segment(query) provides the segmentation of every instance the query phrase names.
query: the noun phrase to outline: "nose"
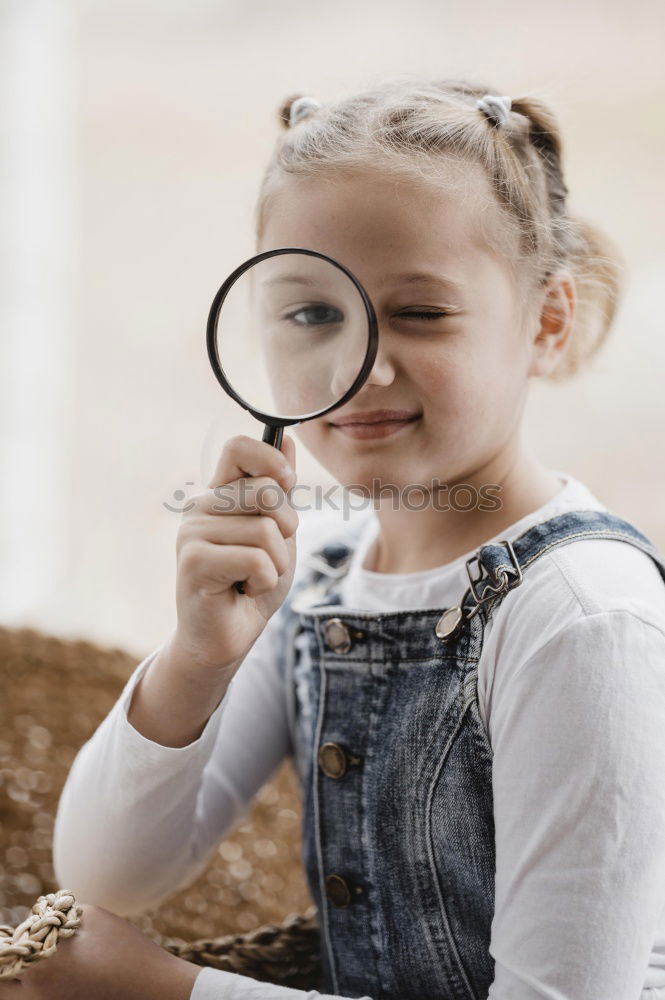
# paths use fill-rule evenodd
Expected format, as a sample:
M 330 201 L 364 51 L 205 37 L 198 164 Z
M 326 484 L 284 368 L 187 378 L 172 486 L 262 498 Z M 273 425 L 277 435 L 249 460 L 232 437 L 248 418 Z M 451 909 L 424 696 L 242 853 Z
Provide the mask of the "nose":
M 391 384 L 395 377 L 395 365 L 386 342 L 386 338 L 379 334 L 376 357 L 365 384 L 372 384 L 385 386 Z
M 346 359 L 342 358 L 338 360 L 332 373 L 330 392 L 333 399 L 337 399 L 343 396 L 350 388 L 358 374 L 359 368 L 356 358 Z
M 387 349 L 379 335 L 377 352 L 374 363 L 364 384 L 389 385 L 395 379 L 395 367 Z M 333 396 L 340 397 L 348 390 L 358 373 L 357 360 L 351 358 L 347 364 L 342 358 L 334 370 L 331 388 Z

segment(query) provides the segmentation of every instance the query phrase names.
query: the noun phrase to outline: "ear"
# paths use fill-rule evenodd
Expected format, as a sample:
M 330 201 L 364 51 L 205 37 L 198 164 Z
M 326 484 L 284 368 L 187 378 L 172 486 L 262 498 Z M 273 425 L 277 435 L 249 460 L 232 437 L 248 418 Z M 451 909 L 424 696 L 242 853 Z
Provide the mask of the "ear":
M 570 271 L 564 268 L 560 268 L 549 276 L 543 291 L 540 313 L 536 318 L 531 344 L 531 362 L 528 372 L 529 376 L 546 376 L 557 367 L 572 331 L 576 305 L 576 292 L 574 279 Z

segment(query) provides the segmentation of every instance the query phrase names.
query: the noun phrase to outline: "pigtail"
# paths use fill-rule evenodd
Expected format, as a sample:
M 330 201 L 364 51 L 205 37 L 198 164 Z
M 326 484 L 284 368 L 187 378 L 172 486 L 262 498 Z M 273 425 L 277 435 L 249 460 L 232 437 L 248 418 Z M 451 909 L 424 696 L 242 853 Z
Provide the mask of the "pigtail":
M 596 354 L 606 339 L 614 319 L 626 284 L 628 271 L 626 262 L 617 245 L 606 232 L 588 219 L 570 213 L 565 220 L 570 232 L 570 241 L 573 245 L 568 262 L 575 279 L 577 298 L 576 313 L 572 332 L 560 363 L 548 377 L 549 381 L 560 381 L 577 373 L 584 363 Z
M 550 269 L 560 264 L 568 267 L 575 278 L 577 298 L 574 326 L 562 360 L 547 378 L 551 381 L 560 381 L 575 374 L 599 349 L 606 339 L 617 311 L 627 271 L 625 260 L 615 242 L 594 222 L 570 212 L 567 201 L 569 191 L 564 179 L 562 166 L 563 150 L 562 138 L 555 115 L 545 103 L 537 98 L 525 97 L 512 100 L 512 111 L 526 119 L 527 125 L 526 141 L 537 153 L 544 175 L 551 236 Z
M 545 174 L 550 211 L 553 219 L 557 219 L 565 213 L 568 188 L 564 181 L 562 165 L 563 153 L 562 137 L 554 114 L 546 104 L 537 98 L 525 97 L 512 100 L 512 112 L 524 116 L 527 121 L 527 140 L 536 151 L 540 159 Z

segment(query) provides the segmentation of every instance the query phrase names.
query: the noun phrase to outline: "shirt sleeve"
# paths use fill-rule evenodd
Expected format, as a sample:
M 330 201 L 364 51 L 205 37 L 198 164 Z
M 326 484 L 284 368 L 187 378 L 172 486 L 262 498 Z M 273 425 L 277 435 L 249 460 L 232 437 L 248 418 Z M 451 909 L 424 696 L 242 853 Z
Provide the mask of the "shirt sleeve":
M 204 868 L 216 846 L 246 814 L 252 798 L 284 758 L 290 748 L 284 687 L 277 669 L 275 650 L 277 619 L 274 615 L 250 650 L 198 738 L 184 747 L 168 747 L 145 738 L 128 722 L 127 711 L 136 683 L 157 655 L 161 646 L 137 666 L 111 711 L 75 757 L 59 799 L 53 838 L 53 861 L 56 879 L 82 900 L 99 905 L 125 917 L 155 906 L 194 880 Z
M 659 917 L 665 901 L 665 634 L 655 625 L 626 610 L 592 613 L 567 625 L 521 665 L 502 690 L 493 708 L 493 785 L 496 846 L 496 890 L 490 949 L 495 962 L 495 977 L 487 1000 L 580 1000 L 636 1000 L 643 987 Z
M 264 982 L 238 974 L 206 967 L 197 975 L 189 1000 L 351 1000 L 351 998 L 291 988 Z M 373 1000 L 367 996 L 362 996 L 358 1000 Z

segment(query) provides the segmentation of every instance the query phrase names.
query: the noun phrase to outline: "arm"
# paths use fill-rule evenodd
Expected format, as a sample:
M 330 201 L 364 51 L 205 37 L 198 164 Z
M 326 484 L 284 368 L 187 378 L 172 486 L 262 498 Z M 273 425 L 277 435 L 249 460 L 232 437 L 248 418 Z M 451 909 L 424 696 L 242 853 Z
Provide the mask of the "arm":
M 132 727 L 148 740 L 169 747 L 184 747 L 198 739 L 215 709 L 224 698 L 241 660 L 237 660 L 224 669 L 204 673 L 190 662 L 186 654 L 178 648 L 175 632 L 170 641 L 164 644 L 133 687 L 132 696 L 128 699 L 126 716 Z
M 665 636 L 659 628 L 622 609 L 588 615 L 563 628 L 497 689 L 492 715 L 493 777 L 497 863 L 495 911 L 490 949 L 497 965 L 488 1000 L 538 1000 L 555 996 L 561 1000 L 636 1000 L 644 983 L 658 918 L 665 902 Z
M 137 667 L 111 711 L 75 758 L 60 798 L 54 832 L 53 857 L 57 880 L 85 901 L 95 903 L 121 915 L 131 915 L 158 903 L 195 879 L 220 841 L 244 815 L 250 800 L 282 760 L 289 747 L 284 695 L 272 650 L 276 620 L 272 619 L 247 655 L 219 704 L 214 708 L 198 737 L 185 746 L 166 746 L 145 737 L 129 722 L 127 713 L 136 685 L 160 650 L 156 650 Z
M 163 729 L 149 707 L 147 716 L 136 697 L 131 714 L 137 729 L 127 717 L 135 688 L 163 647 L 158 648 L 137 666 L 112 710 L 76 755 L 59 800 L 53 839 L 53 862 L 58 881 L 83 899 L 123 915 L 131 915 L 157 904 L 191 882 L 205 866 L 213 850 L 242 818 L 255 793 L 269 778 L 290 748 L 285 694 L 277 669 L 275 646 L 278 641 L 279 618 L 274 613 L 243 660 L 226 691 L 205 691 L 193 714 L 173 718 L 162 686 L 155 697 L 171 720 Z M 319 512 L 303 518 L 298 541 L 301 557 L 326 534 Z M 164 745 L 159 739 L 178 745 Z
M 81 924 L 71 938 L 61 937 L 46 950 L 47 958 L 30 963 L 19 971 L 19 978 L 0 979 L 0 1000 L 101 1000 L 188 1000 L 200 969 L 168 952 L 147 935 L 125 920 L 100 907 L 82 903 L 81 908 Z
M 55 952 L 45 961 L 39 961 L 22 970 L 20 981 L 0 981 L 0 1000 L 51 1000 L 65 997 L 69 1000 L 197 1000 L 327 1000 L 351 1000 L 266 983 L 236 974 L 197 966 L 173 955 L 127 921 L 98 906 L 82 904 L 81 926 L 73 937 L 59 941 Z

